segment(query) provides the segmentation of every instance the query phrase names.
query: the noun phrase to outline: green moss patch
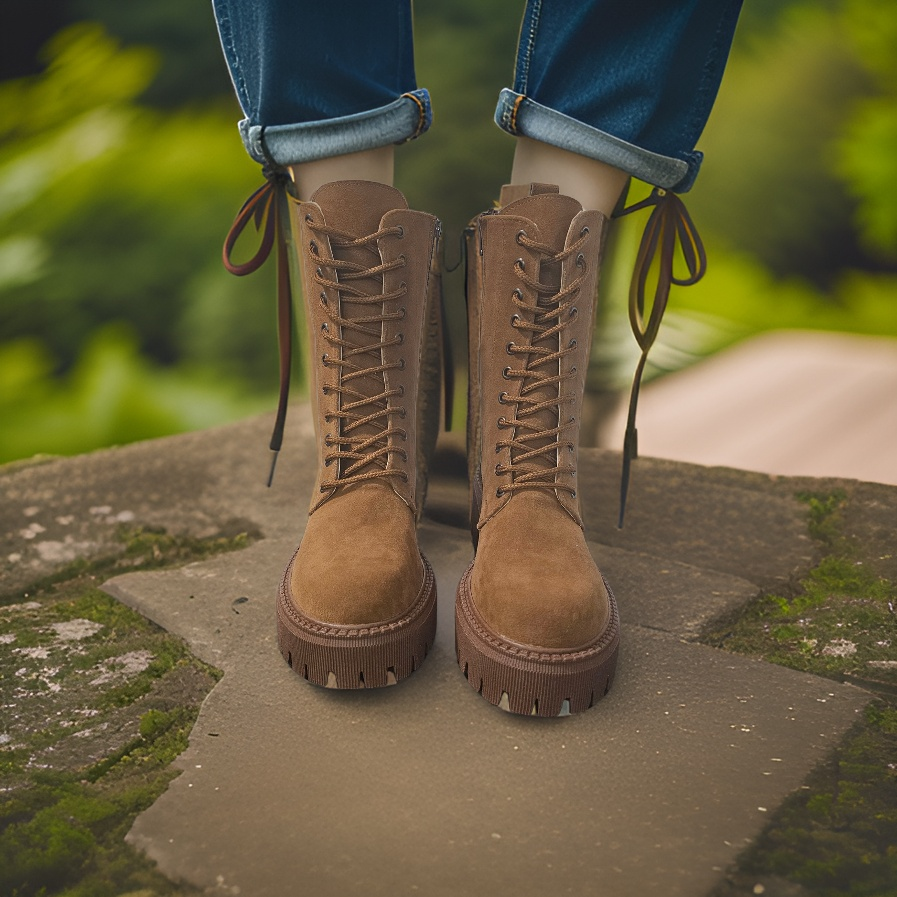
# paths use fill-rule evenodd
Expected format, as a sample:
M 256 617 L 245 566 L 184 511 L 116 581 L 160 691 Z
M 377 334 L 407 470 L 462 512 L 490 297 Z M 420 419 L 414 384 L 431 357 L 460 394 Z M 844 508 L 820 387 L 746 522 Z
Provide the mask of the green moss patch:
M 808 509 L 808 529 L 824 553 L 818 564 L 787 593 L 762 594 L 735 618 L 717 623 L 702 636 L 706 643 L 811 673 L 863 685 L 881 695 L 833 753 L 778 810 L 760 837 L 742 856 L 712 897 L 739 897 L 756 894 L 786 894 L 795 897 L 892 897 L 897 894 L 897 669 L 897 619 L 894 612 L 897 584 L 875 573 L 864 554 L 864 544 L 843 530 L 848 499 L 842 492 L 828 495 L 799 494 Z
M 175 774 L 170 764 L 184 749 L 201 703 L 221 673 L 192 657 L 184 643 L 101 591 L 98 584 L 114 573 L 191 561 L 248 544 L 250 536 L 197 540 L 142 529 L 122 531 L 123 551 L 115 558 L 73 565 L 65 573 L 0 599 L 0 699 L 3 711 L 0 727 L 0 894 L 12 897 L 102 897 L 194 894 L 192 889 L 173 885 L 123 840 L 136 815 L 151 805 Z

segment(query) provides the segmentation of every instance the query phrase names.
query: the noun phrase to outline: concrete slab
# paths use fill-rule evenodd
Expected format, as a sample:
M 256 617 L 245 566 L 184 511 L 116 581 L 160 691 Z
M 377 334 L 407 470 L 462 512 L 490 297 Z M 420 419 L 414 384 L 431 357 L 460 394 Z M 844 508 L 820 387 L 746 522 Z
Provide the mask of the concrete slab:
M 598 881 L 603 895 L 698 895 L 710 889 L 774 808 L 825 755 L 868 699 L 859 690 L 692 644 L 662 632 L 626 624 L 618 678 L 610 694 L 594 711 L 562 720 L 535 720 L 507 715 L 485 703 L 466 684 L 453 658 L 451 617 L 453 589 L 470 553 L 464 532 L 426 523 L 421 536 L 442 589 L 438 644 L 420 671 L 396 688 L 346 694 L 312 687 L 284 665 L 274 645 L 273 592 L 293 542 L 275 539 L 180 570 L 120 576 L 106 586 L 117 596 L 186 639 L 195 653 L 226 671 L 202 708 L 188 750 L 177 762 L 184 772 L 155 805 L 138 818 L 129 836 L 166 874 L 216 894 L 280 895 L 287 893 L 338 895 L 498 893 L 594 895 Z M 634 559 L 610 552 L 611 566 Z M 645 616 L 634 604 L 628 615 Z

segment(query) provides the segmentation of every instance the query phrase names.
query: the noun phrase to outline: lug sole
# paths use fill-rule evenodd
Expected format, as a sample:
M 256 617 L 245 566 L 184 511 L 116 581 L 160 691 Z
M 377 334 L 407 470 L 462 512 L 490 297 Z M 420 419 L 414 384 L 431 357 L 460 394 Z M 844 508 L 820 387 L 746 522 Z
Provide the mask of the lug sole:
M 423 662 L 434 644 L 436 628 L 436 585 L 432 567 L 422 554 L 424 578 L 417 600 L 406 613 L 392 620 L 376 624 L 342 626 L 323 623 L 304 616 L 291 599 L 289 589 L 293 562 L 287 567 L 280 586 L 277 603 L 277 635 L 281 654 L 294 671 L 315 685 L 345 689 L 373 688 L 394 684 L 410 676 Z
M 615 599 L 609 587 L 610 619 L 604 632 L 592 643 L 574 651 L 535 648 L 510 642 L 491 630 L 479 614 L 471 597 L 470 582 L 473 567 L 471 563 L 460 582 L 455 607 L 456 656 L 460 667 L 471 687 L 491 703 L 516 714 L 551 717 L 581 712 L 590 708 L 609 691 L 615 673 L 620 637 L 619 617 Z

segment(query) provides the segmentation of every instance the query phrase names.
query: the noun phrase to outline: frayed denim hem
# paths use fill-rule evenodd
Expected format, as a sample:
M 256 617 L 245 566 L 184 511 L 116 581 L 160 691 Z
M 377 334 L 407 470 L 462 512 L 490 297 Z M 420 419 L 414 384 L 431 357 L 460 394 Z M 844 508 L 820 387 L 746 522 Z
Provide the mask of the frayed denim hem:
M 279 167 L 302 163 L 404 142 L 418 137 L 428 129 L 433 121 L 428 90 L 418 89 L 403 95 L 388 105 L 364 112 L 332 119 L 293 124 L 266 126 L 252 125 L 247 118 L 238 123 L 240 132 L 246 150 L 253 159 L 263 165 Z
M 691 188 L 697 176 L 703 157 L 699 151 L 686 152 L 681 159 L 654 153 L 542 105 L 508 88 L 501 91 L 495 115 L 496 124 L 511 135 L 528 137 L 608 164 L 652 185 L 683 193 Z

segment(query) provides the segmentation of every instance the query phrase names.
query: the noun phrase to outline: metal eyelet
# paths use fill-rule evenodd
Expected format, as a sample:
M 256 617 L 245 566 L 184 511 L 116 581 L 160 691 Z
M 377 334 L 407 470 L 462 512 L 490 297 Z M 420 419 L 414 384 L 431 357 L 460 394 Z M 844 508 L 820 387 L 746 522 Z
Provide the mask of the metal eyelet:
M 404 230 L 403 226 L 399 225 L 398 227 L 397 225 L 398 230 L 398 234 L 396 235 L 398 239 L 402 239 L 404 236 Z
M 318 246 L 315 240 L 311 240 L 309 246 L 310 250 L 314 255 L 318 256 Z
M 404 342 L 404 337 L 403 333 L 398 333 L 396 337 L 397 341 L 396 345 L 402 345 Z
M 523 301 L 523 293 L 519 288 L 515 288 L 512 292 L 512 297 L 519 299 L 517 300 Z
M 507 419 L 503 416 L 497 420 L 497 425 L 501 430 L 507 427 L 508 423 Z
M 500 476 L 503 475 L 503 471 L 501 470 L 502 466 L 501 463 L 499 463 L 495 465 L 495 467 L 494 472 L 496 476 Z
M 573 374 L 577 373 L 577 368 L 578 367 L 574 366 L 572 367 L 571 368 L 571 374 Z
M 501 497 L 503 496 L 504 492 L 504 490 L 500 487 L 496 489 L 496 497 L 500 498 Z
M 321 357 L 322 364 L 326 365 L 328 361 L 329 355 L 328 353 L 323 353 L 322 358 Z
M 322 291 L 320 294 L 320 300 L 323 305 L 326 306 L 328 302 L 328 300 L 325 292 Z
M 578 308 L 574 306 L 571 309 L 568 316 L 571 319 L 575 319 L 578 315 Z
M 399 384 L 399 391 L 398 396 L 402 398 L 405 394 L 405 389 L 404 385 Z
M 503 370 L 502 375 L 502 376 L 505 380 L 510 379 L 509 375 L 511 370 L 510 366 L 508 366 Z
M 516 328 L 519 323 L 521 319 L 518 314 L 514 314 L 511 318 L 511 326 Z
M 521 240 L 521 236 L 525 238 L 527 236 L 525 230 L 521 229 L 517 233 L 515 237 L 515 241 L 516 241 L 518 245 L 524 245 Z
M 507 404 L 506 400 L 509 396 L 508 392 L 504 391 L 499 394 L 498 400 L 501 405 Z
M 324 322 L 326 323 L 322 323 L 321 327 L 321 331 L 323 332 L 327 332 L 329 331 L 329 327 L 328 323 Z
M 399 311 L 400 317 L 399 315 L 399 320 L 404 320 L 406 316 L 407 312 L 405 307 L 401 307 Z
M 506 354 L 510 354 L 509 355 L 513 354 L 512 350 L 516 347 L 513 342 L 508 342 L 506 346 Z
M 515 262 L 515 266 L 519 265 L 520 269 L 525 272 L 525 263 L 523 259 L 522 258 L 518 258 Z
M 590 232 L 590 230 L 588 226 L 584 226 L 581 231 L 580 234 L 581 237 L 588 235 Z
M 404 370 L 406 365 L 405 364 L 405 359 L 401 357 L 399 368 L 400 370 Z
M 567 348 L 572 349 L 576 348 L 578 344 L 576 339 L 571 339 L 570 343 L 569 343 Z
M 319 278 L 323 276 L 323 272 L 321 267 L 319 265 L 316 269 L 316 274 Z
M 406 255 L 402 254 L 397 257 L 397 260 L 399 260 L 402 262 L 403 266 L 407 263 Z
M 585 258 L 583 253 L 579 253 L 576 258 L 576 265 L 581 268 L 585 268 Z

